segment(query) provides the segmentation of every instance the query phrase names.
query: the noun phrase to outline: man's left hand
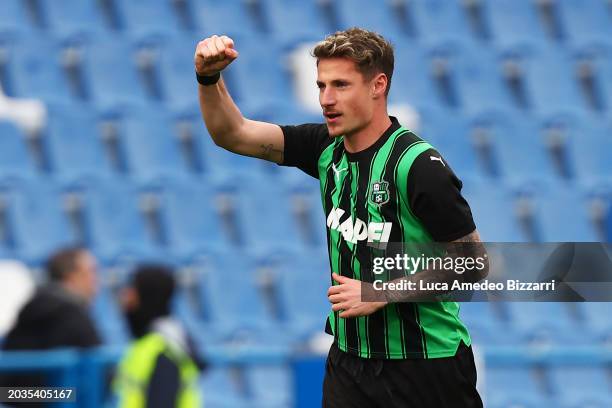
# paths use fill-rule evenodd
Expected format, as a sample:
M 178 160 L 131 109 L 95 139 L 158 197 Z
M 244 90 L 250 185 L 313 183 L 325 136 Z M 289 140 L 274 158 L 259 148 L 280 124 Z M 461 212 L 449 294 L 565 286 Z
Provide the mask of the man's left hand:
M 332 311 L 341 311 L 338 317 L 345 318 L 350 318 L 369 315 L 386 306 L 387 302 L 361 302 L 361 296 L 362 282 L 358 280 L 352 279 L 332 272 L 332 279 L 339 284 L 331 286 L 328 291 L 328 298 L 332 305 Z

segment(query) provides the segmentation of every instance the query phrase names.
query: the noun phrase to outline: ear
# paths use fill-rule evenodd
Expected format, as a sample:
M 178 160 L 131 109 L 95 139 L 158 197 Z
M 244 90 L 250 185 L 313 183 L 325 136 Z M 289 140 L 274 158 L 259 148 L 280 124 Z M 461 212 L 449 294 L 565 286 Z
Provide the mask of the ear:
M 380 74 L 375 75 L 371 82 L 372 86 L 372 95 L 374 99 L 377 99 L 385 96 L 385 94 L 388 84 L 388 80 L 387 76 L 383 73 L 378 73 Z

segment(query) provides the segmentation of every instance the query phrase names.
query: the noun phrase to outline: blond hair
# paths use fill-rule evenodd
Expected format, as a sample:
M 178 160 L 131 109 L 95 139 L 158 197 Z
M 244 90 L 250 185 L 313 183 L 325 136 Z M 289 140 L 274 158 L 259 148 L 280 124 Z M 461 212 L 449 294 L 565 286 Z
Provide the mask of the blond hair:
M 379 73 L 384 73 L 387 78 L 387 87 L 385 91 L 385 96 L 389 93 L 394 66 L 394 52 L 391 43 L 385 39 L 378 33 L 355 27 L 343 31 L 339 31 L 328 36 L 316 45 L 312 53 L 317 59 L 317 64 L 321 59 L 330 58 L 347 58 L 353 60 L 356 64 L 359 71 L 363 74 L 366 79 L 370 79 L 375 75 Z

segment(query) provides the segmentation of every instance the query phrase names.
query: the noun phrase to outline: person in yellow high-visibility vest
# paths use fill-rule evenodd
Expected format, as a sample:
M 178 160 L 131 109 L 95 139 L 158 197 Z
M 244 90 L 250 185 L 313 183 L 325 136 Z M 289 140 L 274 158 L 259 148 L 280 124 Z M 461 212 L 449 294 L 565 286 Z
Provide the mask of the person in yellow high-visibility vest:
M 144 265 L 137 268 L 130 285 L 122 291 L 122 303 L 134 340 L 120 363 L 114 386 L 121 408 L 201 408 L 202 400 L 198 386 L 198 377 L 204 365 L 195 353 L 188 336 L 181 324 L 171 317 L 170 307 L 175 285 L 171 270 L 161 265 Z

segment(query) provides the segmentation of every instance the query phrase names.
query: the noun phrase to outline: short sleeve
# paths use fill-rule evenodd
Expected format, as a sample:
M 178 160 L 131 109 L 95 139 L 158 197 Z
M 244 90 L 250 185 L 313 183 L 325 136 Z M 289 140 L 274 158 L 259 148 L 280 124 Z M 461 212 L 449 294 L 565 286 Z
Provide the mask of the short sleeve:
M 284 157 L 282 166 L 287 166 L 296 167 L 313 177 L 318 178 L 318 168 L 317 164 L 320 156 L 323 151 L 332 141 L 324 124 L 304 124 L 295 126 L 281 126 L 284 137 Z
M 474 231 L 475 226 L 469 205 L 461 193 L 462 184 L 447 163 L 436 150 L 430 149 L 421 153 L 414 161 L 409 171 L 407 192 L 411 209 L 413 213 L 420 221 L 436 242 L 450 242 L 458 239 Z

